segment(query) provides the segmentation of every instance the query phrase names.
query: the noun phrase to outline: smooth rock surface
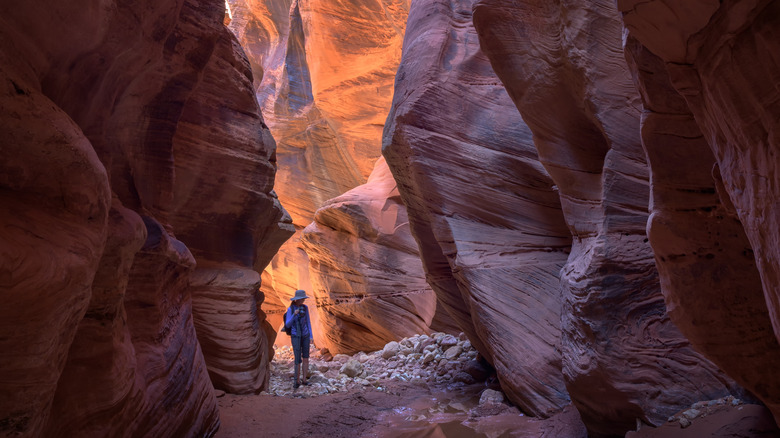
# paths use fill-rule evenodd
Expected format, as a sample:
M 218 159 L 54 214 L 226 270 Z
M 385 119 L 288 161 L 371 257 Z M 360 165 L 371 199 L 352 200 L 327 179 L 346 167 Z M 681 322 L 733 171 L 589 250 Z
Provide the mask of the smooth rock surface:
M 288 233 L 280 230 L 283 211 L 273 194 L 273 144 L 263 124 L 251 89 L 248 65 L 230 32 L 223 26 L 224 2 L 168 0 L 151 2 L 0 3 L 0 75 L 2 79 L 0 173 L 2 203 L 0 241 L 0 300 L 0 375 L 0 435 L 43 436 L 209 436 L 219 425 L 216 399 L 193 322 L 190 276 L 199 257 L 227 264 L 227 271 L 261 268 Z M 247 299 L 243 315 L 256 317 L 250 332 L 258 335 L 256 306 Z M 249 363 L 241 356 L 234 363 L 239 369 Z M 268 358 L 261 345 L 256 359 Z M 210 214 L 218 210 L 228 214 L 218 218 Z
M 648 424 L 662 424 L 670 414 L 695 401 L 723 397 L 732 387 L 732 382 L 713 364 L 695 351 L 667 316 L 652 252 L 645 231 L 648 215 L 648 172 L 639 132 L 640 102 L 621 51 L 622 28 L 619 14 L 612 1 L 586 2 L 553 2 L 482 0 L 475 5 L 474 15 L 482 46 L 531 130 L 540 158 L 559 189 L 563 211 L 573 238 L 571 253 L 561 275 L 563 300 L 561 349 L 567 390 L 592 436 L 622 435 L 634 428 L 637 417 Z
M 774 334 L 751 245 L 724 188 L 714 155 L 682 96 L 672 86 L 663 61 L 651 53 L 634 38 L 629 36 L 626 45 L 627 57 L 643 97 L 642 135 L 651 168 L 652 213 L 648 227 L 648 237 L 653 248 L 670 317 L 696 348 L 717 364 L 734 379 L 770 406 L 776 406 L 780 399 L 780 381 L 767 369 L 780 362 L 780 347 Z
M 719 2 L 709 1 L 685 5 L 658 0 L 642 6 L 631 1 L 618 2 L 628 34 L 662 61 L 671 85 L 684 100 L 711 152 L 700 154 L 694 163 L 702 166 L 714 161 L 712 173 L 721 206 L 717 211 L 723 219 L 705 222 L 691 238 L 671 253 L 681 258 L 670 260 L 669 237 L 688 231 L 667 223 L 668 211 L 652 224 L 653 246 L 659 245 L 659 254 L 667 258 L 670 269 L 695 269 L 702 264 L 698 258 L 712 254 L 717 262 L 728 256 L 728 269 L 717 269 L 717 280 L 724 288 L 724 295 L 712 304 L 713 314 L 699 315 L 701 302 L 694 297 L 686 298 L 685 282 L 671 272 L 667 279 L 668 294 L 674 296 L 686 321 L 681 323 L 695 344 L 701 344 L 708 354 L 738 381 L 768 405 L 776 421 L 780 422 L 779 375 L 769 370 L 775 368 L 780 328 L 780 218 L 778 207 L 780 162 L 777 158 L 780 92 L 777 87 L 780 65 L 777 59 L 777 48 L 780 44 L 780 1 Z M 721 232 L 721 245 L 716 249 L 704 247 L 694 255 L 691 250 L 705 233 Z M 759 277 L 766 311 L 756 291 Z M 744 234 L 727 214 L 738 218 L 744 228 Z M 647 129 L 651 135 L 658 135 L 658 129 L 652 125 Z M 669 91 L 656 94 L 671 99 Z M 656 101 L 650 101 L 651 109 L 655 108 Z M 730 322 L 723 328 L 724 317 Z
M 317 212 L 314 222 L 304 230 L 303 243 L 309 259 L 314 295 L 320 311 L 320 324 L 325 335 L 325 346 L 333 353 L 354 353 L 361 350 L 376 350 L 391 341 L 433 330 L 454 329 L 451 323 L 449 327 L 435 326 L 434 319 L 438 309 L 436 295 L 426 282 L 417 245 L 409 229 L 409 221 L 395 182 L 385 161 L 381 157 L 367 183 L 327 202 Z
M 440 302 L 476 348 L 494 367 L 508 398 L 525 412 L 545 416 L 570 403 L 561 374 L 561 357 L 556 347 L 560 338 L 559 272 L 566 260 L 571 242 L 554 184 L 537 159 L 530 132 L 484 56 L 471 21 L 472 1 L 419 1 L 411 5 L 403 56 L 397 77 L 393 107 L 385 129 L 383 153 L 395 177 L 401 197 L 408 210 L 411 231 L 419 245 L 426 275 Z
M 255 87 L 265 119 L 278 145 L 276 157 L 278 165 L 276 192 L 291 216 L 297 232 L 282 248 L 269 266 L 271 284 L 263 284 L 266 300 L 262 307 L 268 315 L 277 315 L 284 311 L 296 289 L 311 290 L 307 258 L 300 241 L 303 229 L 314 220 L 315 211 L 327 201 L 365 183 L 380 155 L 382 128 L 391 104 L 394 77 L 399 62 L 409 0 L 360 0 L 342 1 L 282 0 L 264 1 L 228 0 L 233 16 L 230 27 L 246 49 L 255 75 Z M 315 341 L 324 345 L 323 330 L 315 330 Z M 312 305 L 313 324 L 318 325 L 318 314 Z

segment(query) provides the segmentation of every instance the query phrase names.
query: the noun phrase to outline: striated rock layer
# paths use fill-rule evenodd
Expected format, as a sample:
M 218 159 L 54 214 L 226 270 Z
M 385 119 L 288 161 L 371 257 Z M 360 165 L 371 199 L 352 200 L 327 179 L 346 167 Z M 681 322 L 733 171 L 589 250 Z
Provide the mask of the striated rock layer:
M 320 325 L 325 336 L 325 345 L 331 353 L 352 353 L 378 350 L 391 341 L 444 328 L 454 331 L 454 324 L 447 327 L 434 318 L 438 310 L 436 295 L 426 282 L 417 245 L 410 232 L 406 209 L 401 201 L 397 186 L 384 159 L 380 158 L 367 183 L 329 201 L 318 210 L 314 222 L 304 230 L 303 244 L 309 258 L 312 275 L 312 289 L 320 315 Z
M 778 187 L 777 131 L 780 93 L 777 89 L 780 66 L 776 55 L 780 40 L 780 2 L 702 2 L 682 8 L 676 2 L 654 1 L 641 6 L 632 1 L 618 2 L 629 36 L 625 48 L 645 104 L 642 133 L 652 171 L 653 213 L 648 227 L 671 316 L 694 345 L 771 408 L 776 421 L 780 420 L 780 380 L 774 370 L 780 361 L 780 288 L 777 205 Z
M 645 232 L 648 213 L 648 174 L 639 134 L 639 100 L 621 52 L 621 30 L 619 16 L 612 2 L 553 2 L 480 0 L 474 8 L 474 22 L 480 35 L 481 44 L 531 130 L 541 160 L 559 188 L 563 212 L 573 238 L 571 254 L 561 273 L 563 297 L 561 350 L 567 389 L 592 436 L 621 435 L 636 427 L 637 418 L 649 424 L 662 424 L 669 415 L 698 400 L 716 398 L 729 392 L 731 381 L 714 365 L 695 351 L 668 318 L 653 257 Z
M 262 268 L 284 237 L 283 211 L 273 194 L 273 145 L 251 91 L 249 66 L 223 22 L 223 2 L 172 1 L 32 4 L 0 3 L 0 77 L 2 82 L 0 132 L 4 139 L 0 152 L 0 279 L 0 375 L 0 436 L 211 436 L 218 426 L 217 405 L 193 321 L 198 318 L 190 287 L 205 275 L 191 276 L 197 262 L 238 284 L 233 274 Z M 254 352 L 227 359 L 219 351 L 208 349 L 205 356 L 228 360 L 230 372 L 240 374 L 257 365 L 268 357 L 266 335 L 257 312 L 257 272 L 242 285 L 243 297 L 229 309 L 249 321 L 234 338 L 253 338 Z M 201 280 L 196 293 L 219 293 L 219 288 Z M 201 307 L 207 311 L 225 307 L 223 293 L 217 301 Z M 241 384 L 254 391 L 264 383 L 261 378 Z
M 480 353 L 494 365 L 506 395 L 528 413 L 545 416 L 570 403 L 561 372 L 561 358 L 556 346 L 560 337 L 560 294 L 559 271 L 566 261 L 571 242 L 554 184 L 539 162 L 529 131 L 481 50 L 471 17 L 472 1 L 419 0 L 410 11 L 403 57 L 397 78 L 393 108 L 386 124 L 383 152 L 397 182 L 403 203 L 407 206 L 411 231 L 419 245 L 427 279 L 441 302 Z
M 409 0 L 356 0 L 352 1 L 272 0 L 263 1 L 229 0 L 232 16 L 230 27 L 247 50 L 254 71 L 262 74 L 256 76 L 255 88 L 265 117 L 278 145 L 277 193 L 290 214 L 297 232 L 281 249 L 268 268 L 271 284 L 264 283 L 263 289 L 266 293 L 265 312 L 280 324 L 282 314 L 296 288 L 311 289 L 308 268 L 308 259 L 300 241 L 302 230 L 314 220 L 315 211 L 328 200 L 366 182 L 381 151 L 382 127 L 390 107 L 394 75 L 398 66 Z M 322 343 L 321 331 L 315 331 L 316 340 Z

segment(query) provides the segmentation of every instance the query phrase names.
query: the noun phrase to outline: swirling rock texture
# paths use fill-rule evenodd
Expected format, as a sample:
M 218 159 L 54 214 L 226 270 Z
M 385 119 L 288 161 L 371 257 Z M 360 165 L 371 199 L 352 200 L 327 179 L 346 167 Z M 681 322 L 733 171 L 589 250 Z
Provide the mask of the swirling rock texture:
M 315 212 L 324 202 L 366 182 L 381 151 L 382 128 L 391 104 L 393 82 L 400 58 L 402 41 L 409 0 L 353 0 L 349 1 L 275 0 L 259 1 L 229 0 L 232 16 L 230 27 L 246 48 L 254 70 L 263 74 L 256 77 L 256 89 L 263 113 L 278 145 L 277 193 L 290 214 L 298 232 L 281 249 L 268 268 L 272 284 L 263 283 L 266 299 L 262 307 L 278 326 L 281 316 L 295 290 L 301 288 L 311 290 L 307 258 L 300 241 L 303 228 L 313 221 Z M 316 331 L 314 340 L 321 341 L 321 331 Z
M 241 285 L 243 306 L 240 310 L 256 340 L 265 335 L 257 309 L 258 274 L 245 276 L 246 270 L 261 269 L 285 235 L 284 213 L 273 194 L 273 144 L 263 124 L 250 85 L 249 66 L 223 23 L 223 2 L 165 1 L 109 2 L 33 3 L 0 2 L 0 72 L 2 83 L 0 132 L 3 136 L 0 177 L 1 190 L 0 299 L 0 375 L 0 435 L 43 436 L 210 436 L 218 428 L 217 405 L 193 321 L 192 279 L 200 292 L 219 292 L 207 274 L 218 270 L 219 287 Z M 244 350 L 234 359 L 234 373 L 268 358 L 261 339 L 253 361 Z M 202 257 L 205 270 L 191 274 Z M 256 388 L 262 378 L 242 384 Z
M 426 282 L 417 245 L 410 232 L 406 209 L 401 201 L 396 184 L 384 159 L 380 158 L 367 183 L 327 202 L 317 211 L 314 222 L 304 230 L 302 242 L 310 261 L 312 288 L 320 314 L 320 325 L 325 335 L 325 345 L 331 353 L 352 353 L 382 349 L 388 342 L 419 334 L 445 329 L 452 332 L 455 324 L 447 326 L 434 318 L 438 309 L 436 295 Z M 446 313 L 438 319 L 447 318 Z
M 553 182 L 539 162 L 529 131 L 481 50 L 471 19 L 472 1 L 419 0 L 410 9 L 402 61 L 398 73 L 393 106 L 385 130 L 383 150 L 407 209 L 411 230 L 419 244 L 426 275 L 442 306 L 450 313 L 481 354 L 494 365 L 506 395 L 526 412 L 544 416 L 570 403 L 561 372 L 561 357 L 555 346 L 559 342 L 561 310 L 559 272 L 566 261 L 571 241 Z
M 673 2 L 653 1 L 644 4 L 629 1 L 617 3 L 629 34 L 625 48 L 646 107 L 642 130 L 652 172 L 653 208 L 649 233 L 673 319 L 693 344 L 767 405 L 777 421 L 780 417 L 780 380 L 774 370 L 779 362 L 778 337 L 780 333 L 778 265 L 780 258 L 776 209 L 778 161 L 776 155 L 779 100 L 777 85 L 780 66 L 776 55 L 780 37 L 780 2 L 700 2 L 683 6 Z
M 656 425 L 664 422 L 669 415 L 697 400 L 714 398 L 726 394 L 732 387 L 731 381 L 713 364 L 694 351 L 667 315 L 650 246 L 645 233 L 648 205 L 648 173 L 639 133 L 640 102 L 621 50 L 621 21 L 612 1 L 588 2 L 555 2 L 480 0 L 474 8 L 474 22 L 480 36 L 481 44 L 531 130 L 541 159 L 559 189 L 563 211 L 573 238 L 571 254 L 561 273 L 563 296 L 561 349 L 566 387 L 592 436 L 622 435 L 636 426 L 636 419 Z

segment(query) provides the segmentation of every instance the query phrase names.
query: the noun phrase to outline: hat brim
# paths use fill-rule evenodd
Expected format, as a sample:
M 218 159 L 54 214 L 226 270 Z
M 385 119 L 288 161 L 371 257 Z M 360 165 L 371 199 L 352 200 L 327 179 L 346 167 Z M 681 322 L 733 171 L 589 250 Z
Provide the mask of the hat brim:
M 294 301 L 301 300 L 310 298 L 312 298 L 308 296 L 305 296 L 301 297 L 293 297 L 289 300 Z

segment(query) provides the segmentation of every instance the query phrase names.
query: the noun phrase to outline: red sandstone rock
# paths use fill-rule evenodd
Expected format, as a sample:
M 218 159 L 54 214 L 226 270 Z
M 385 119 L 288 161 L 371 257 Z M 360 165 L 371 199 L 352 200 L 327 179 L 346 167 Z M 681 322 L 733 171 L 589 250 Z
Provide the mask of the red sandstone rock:
M 314 222 L 304 230 L 303 243 L 310 261 L 314 297 L 320 311 L 319 326 L 325 335 L 325 345 L 333 354 L 381 350 L 388 342 L 423 333 L 430 333 L 437 309 L 436 295 L 426 282 L 417 246 L 410 232 L 406 209 L 401 201 L 396 184 L 385 161 L 380 158 L 367 183 L 329 201 L 318 210 Z
M 289 217 L 281 207 L 273 191 L 275 165 L 272 161 L 275 143 L 263 121 L 253 91 L 249 64 L 233 35 L 224 30 L 216 41 L 211 58 L 204 68 L 201 79 L 194 87 L 179 118 L 173 140 L 173 154 L 176 177 L 171 222 L 178 238 L 187 243 L 198 263 L 191 280 L 196 327 L 212 380 L 216 388 L 235 393 L 260 392 L 267 383 L 268 346 L 274 339 L 267 339 L 263 330 L 264 313 L 256 311 L 260 274 L 278 248 L 294 231 Z M 226 87 L 226 79 L 230 80 L 230 87 Z
M 674 2 L 654 1 L 643 4 L 621 0 L 618 4 L 630 35 L 626 48 L 648 111 L 643 121 L 643 138 L 651 163 L 654 204 L 649 236 L 657 258 L 667 302 L 671 303 L 671 316 L 691 342 L 770 408 L 776 420 L 780 420 L 780 378 L 774 370 L 780 361 L 780 322 L 778 224 L 776 210 L 778 161 L 776 157 L 778 117 L 777 62 L 773 61 L 780 41 L 780 2 L 701 2 L 683 5 Z
M 23 61 L 23 54 L 8 47 L 6 36 L 11 28 L 3 24 L 0 55 L 0 115 L 0 188 L 0 303 L 0 394 L 0 435 L 42 436 L 68 351 L 82 319 L 89 308 L 92 284 L 106 244 L 111 193 L 105 170 L 88 141 L 73 120 L 46 97 Z
M 480 49 L 477 35 L 471 23 L 471 1 L 449 2 L 432 0 L 415 2 L 410 12 L 402 62 L 398 74 L 393 107 L 386 127 L 383 152 L 396 178 L 402 198 L 407 207 L 411 229 L 419 245 L 427 277 L 442 304 L 481 353 L 494 365 L 505 393 L 524 411 L 543 416 L 550 415 L 569 403 L 561 372 L 560 354 L 556 349 L 560 335 L 559 271 L 567 259 L 570 241 L 554 184 L 537 159 L 530 133 Z
M 562 338 L 563 369 L 570 394 L 592 436 L 622 434 L 635 427 L 636 418 L 657 426 L 681 407 L 701 399 L 715 398 L 727 393 L 732 383 L 711 363 L 694 351 L 668 318 L 650 246 L 645 235 L 648 199 L 648 174 L 639 134 L 639 101 L 621 52 L 621 28 L 617 11 L 611 1 L 570 3 L 524 1 L 480 0 L 475 7 L 474 22 L 480 34 L 480 42 L 532 132 L 540 158 L 560 190 L 564 215 L 574 238 L 571 254 L 561 274 L 563 287 Z
M 140 436 L 211 435 L 218 426 L 216 402 L 193 322 L 190 277 L 198 257 L 219 266 L 217 277 L 261 269 L 284 238 L 284 213 L 272 192 L 274 151 L 251 90 L 248 66 L 223 22 L 223 2 L 168 1 L 119 3 L 0 4 L 0 75 L 3 81 L 0 160 L 2 195 L 0 261 L 2 281 L 0 315 L 0 393 L 0 433 L 33 436 L 129 435 Z M 231 311 L 249 320 L 237 338 L 254 339 L 250 354 L 218 359 L 233 360 L 231 373 L 251 368 L 259 375 L 266 371 L 256 365 L 269 357 L 261 313 L 257 313 L 257 273 Z M 198 291 L 208 296 L 231 282 L 213 285 L 200 282 Z
M 277 157 L 279 168 L 276 187 L 279 198 L 289 212 L 298 233 L 283 246 L 269 267 L 273 284 L 263 284 L 267 299 L 262 308 L 270 315 L 284 311 L 296 289 L 311 290 L 307 258 L 300 241 L 302 230 L 313 221 L 315 212 L 324 202 L 366 182 L 380 153 L 382 129 L 391 102 L 394 76 L 398 66 L 408 6 L 408 0 L 315 1 L 307 0 L 281 0 L 261 2 L 242 0 L 229 0 L 233 19 L 229 25 L 246 49 L 256 75 L 256 90 L 265 118 L 278 145 Z M 321 333 L 315 333 L 316 340 L 322 344 Z

